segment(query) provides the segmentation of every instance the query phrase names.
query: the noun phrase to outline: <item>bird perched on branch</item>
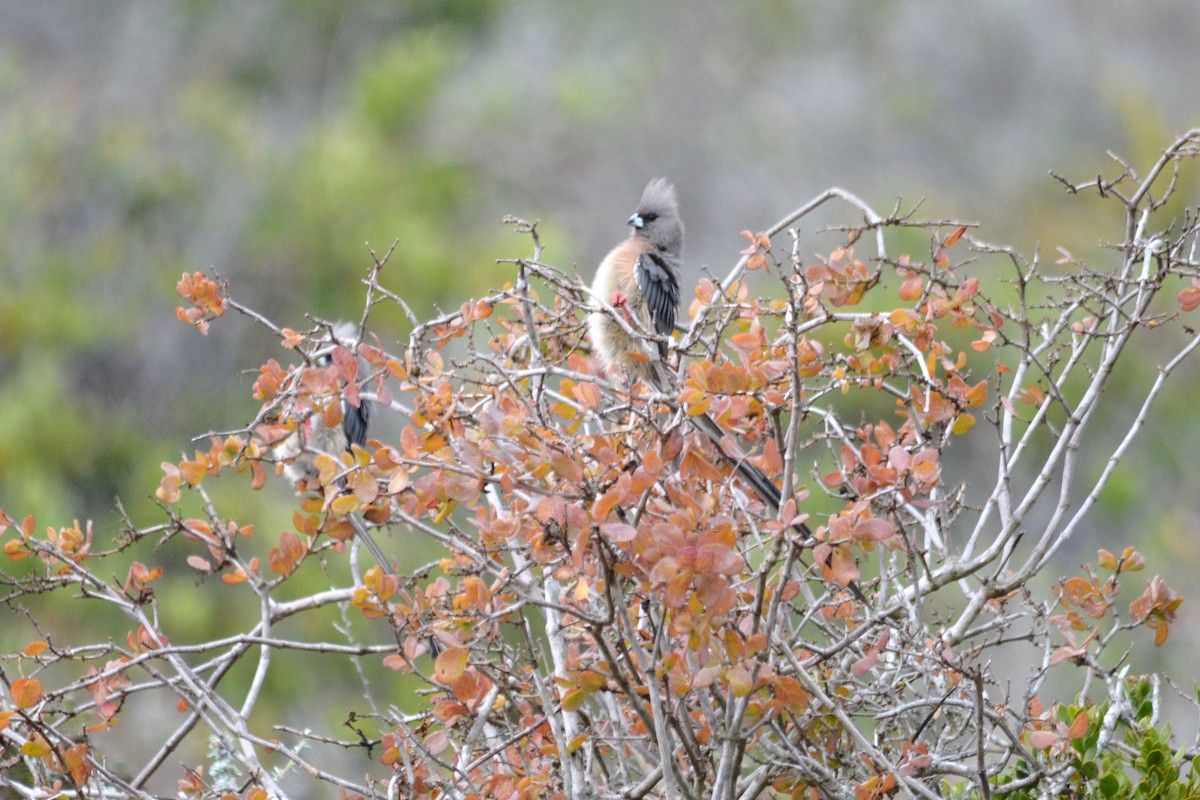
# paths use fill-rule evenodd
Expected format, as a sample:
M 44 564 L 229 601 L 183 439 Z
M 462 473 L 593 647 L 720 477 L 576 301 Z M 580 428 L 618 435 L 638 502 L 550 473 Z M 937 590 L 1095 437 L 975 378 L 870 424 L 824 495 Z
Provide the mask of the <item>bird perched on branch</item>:
M 629 236 L 606 255 L 597 270 L 592 287 L 594 295 L 610 304 L 620 319 L 606 309 L 595 310 L 587 319 L 593 347 L 607 368 L 621 368 L 632 376 L 641 378 L 660 391 L 671 390 L 666 362 L 669 338 L 674 329 L 680 294 L 679 279 L 684 233 L 674 186 L 663 177 L 650 180 L 634 213 L 626 223 L 633 228 Z M 695 426 L 710 439 L 716 449 L 773 512 L 778 513 L 782 500 L 781 493 L 767 475 L 722 444 L 725 433 L 707 413 L 688 417 Z M 658 336 L 653 351 L 644 345 L 648 337 L 638 331 L 652 331 Z M 801 522 L 794 527 L 812 543 L 811 530 Z M 856 583 L 849 587 L 862 602 L 866 601 Z
M 323 453 L 337 458 L 344 452 L 350 451 L 352 445 L 362 446 L 366 442 L 371 413 L 371 403 L 361 398 L 356 406 L 342 398 L 342 420 L 340 425 L 328 426 L 321 413 L 310 413 L 304 420 L 302 430 L 291 435 L 273 451 L 274 456 L 285 463 L 284 470 L 286 477 L 304 489 L 311 488 L 320 476 L 315 457 Z M 356 347 L 357 327 L 347 321 L 335 324 L 331 334 L 310 356 L 317 367 L 330 367 L 335 348 L 341 346 L 353 351 Z M 365 524 L 357 514 L 350 514 L 349 518 L 357 536 L 385 572 L 391 575 L 397 574 L 377 543 L 367 530 Z M 365 361 L 358 356 L 357 363 L 360 376 L 367 368 Z
M 684 232 L 673 185 L 664 179 L 658 178 L 649 182 L 636 211 L 626 223 L 633 228 L 631 235 L 609 253 L 600 264 L 593 283 L 593 292 L 611 304 L 624 318 L 629 330 L 604 310 L 594 312 L 589 318 L 589 328 L 593 345 L 607 366 L 618 366 L 660 388 L 654 362 L 646 352 L 637 333 L 639 328 L 651 329 L 660 336 L 668 338 L 673 330 L 679 301 L 679 273 Z M 664 339 L 656 342 L 659 361 L 665 361 L 668 349 Z

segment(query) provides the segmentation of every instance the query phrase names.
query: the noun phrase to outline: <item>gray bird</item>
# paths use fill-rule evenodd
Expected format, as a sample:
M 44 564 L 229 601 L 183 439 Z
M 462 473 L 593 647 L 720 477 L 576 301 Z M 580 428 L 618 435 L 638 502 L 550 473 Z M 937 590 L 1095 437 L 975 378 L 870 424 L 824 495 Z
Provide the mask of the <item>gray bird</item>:
M 633 335 L 605 308 L 592 312 L 588 317 L 589 331 L 594 348 L 607 368 L 619 368 L 662 391 L 669 391 L 671 383 L 666 362 L 668 349 L 666 340 L 674 329 L 680 294 L 679 279 L 684 233 L 674 186 L 664 178 L 655 178 L 648 183 L 636 210 L 626 223 L 632 227 L 630 235 L 606 255 L 597 269 L 592 288 L 595 295 L 609 303 L 624 319 Z M 727 452 L 721 442 L 726 434 L 707 414 L 689 417 L 694 426 L 709 438 L 723 459 L 728 462 L 772 511 L 777 513 L 782 502 L 781 493 L 765 473 L 743 459 Z M 662 339 L 655 342 L 655 352 L 649 351 L 637 335 L 638 328 L 654 330 Z M 809 542 L 813 542 L 811 530 L 801 522 L 794 527 Z M 861 601 L 866 602 L 858 586 L 851 583 L 850 588 Z
M 611 304 L 627 321 L 636 334 L 638 327 L 653 329 L 660 336 L 669 337 L 674 328 L 679 299 L 679 276 L 684 230 L 673 185 L 661 177 L 649 182 L 636 211 L 627 222 L 633 229 L 630 236 L 608 253 L 599 266 L 593 284 L 594 293 Z M 618 366 L 656 386 L 662 387 L 653 362 L 637 337 L 631 334 L 611 315 L 601 309 L 591 314 L 588 320 L 592 343 L 607 366 Z M 659 361 L 666 361 L 668 343 L 664 340 L 656 342 Z
M 371 413 L 371 403 L 363 398 L 356 407 L 342 399 L 343 424 L 331 428 L 325 424 L 320 414 L 311 414 L 304 423 L 304 435 L 294 434 L 273 450 L 275 457 L 285 463 L 284 472 L 288 479 L 304 487 L 312 485 L 319 473 L 315 463 L 316 456 L 323 453 L 336 457 L 356 444 L 362 446 L 366 442 Z M 342 322 L 334 326 L 332 339 L 320 346 L 311 356 L 314 363 L 321 368 L 330 365 L 333 349 L 338 345 L 355 350 L 357 328 L 352 323 Z M 351 513 L 349 519 L 358 537 L 386 573 L 396 575 L 395 571 L 359 516 Z M 358 361 L 360 375 L 367 371 L 366 362 L 359 356 Z

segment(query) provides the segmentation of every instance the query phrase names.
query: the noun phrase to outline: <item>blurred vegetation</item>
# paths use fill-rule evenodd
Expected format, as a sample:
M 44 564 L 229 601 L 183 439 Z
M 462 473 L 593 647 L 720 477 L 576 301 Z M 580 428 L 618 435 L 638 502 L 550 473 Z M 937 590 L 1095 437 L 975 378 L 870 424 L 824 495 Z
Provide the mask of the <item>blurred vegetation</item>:
M 487 26 L 489 3 L 416 4 L 390 19 L 348 63 L 331 70 L 327 105 L 315 117 L 282 122 L 270 118 L 272 96 L 296 92 L 297 66 L 288 45 L 312 48 L 301 60 L 318 73 L 339 32 L 340 4 L 290 4 L 271 10 L 277 41 L 255 41 L 228 60 L 204 59 L 204 67 L 178 76 L 162 107 L 138 114 L 73 105 L 34 91 L 36 62 L 14 49 L 0 72 L 0 98 L 26 113 L 8 115 L 0 133 L 0 167 L 9 178 L 0 184 L 0 275 L 8 288 L 0 297 L 0 506 L 40 516 L 104 515 L 117 494 L 142 510 L 158 464 L 210 425 L 234 427 L 253 413 L 247 387 L 236 375 L 270 355 L 287 356 L 262 346 L 227 363 L 148 374 L 146 361 L 164 343 L 149 341 L 171 317 L 174 285 L 182 271 L 213 269 L 233 282 L 238 297 L 283 324 L 305 327 L 304 314 L 358 318 L 363 294 L 355 288 L 371 263 L 367 244 L 382 256 L 395 240 L 401 243 L 387 273 L 413 307 L 426 311 L 485 288 L 501 229 L 464 224 L 463 211 L 472 205 L 470 169 L 452 156 L 435 154 L 436 139 L 423 123 L 469 41 Z M 182 4 L 184 61 L 196 61 L 214 32 L 229 24 L 228 9 Z M 398 337 L 408 322 L 380 315 L 373 325 Z M 224 419 L 210 413 L 214 403 L 229 409 Z

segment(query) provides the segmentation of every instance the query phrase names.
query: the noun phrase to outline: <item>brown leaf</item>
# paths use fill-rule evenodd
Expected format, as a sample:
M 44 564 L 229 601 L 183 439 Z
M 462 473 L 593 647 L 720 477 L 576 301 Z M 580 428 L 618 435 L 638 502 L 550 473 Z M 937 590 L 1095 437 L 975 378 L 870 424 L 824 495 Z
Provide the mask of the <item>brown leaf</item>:
M 837 547 L 832 549 L 828 568 L 833 579 L 841 585 L 846 586 L 860 579 L 861 574 L 849 552 L 845 548 Z
M 851 534 L 852 538 L 862 540 L 879 542 L 889 539 L 895 535 L 894 527 L 888 521 L 878 518 L 870 518 L 859 523 L 853 530 Z

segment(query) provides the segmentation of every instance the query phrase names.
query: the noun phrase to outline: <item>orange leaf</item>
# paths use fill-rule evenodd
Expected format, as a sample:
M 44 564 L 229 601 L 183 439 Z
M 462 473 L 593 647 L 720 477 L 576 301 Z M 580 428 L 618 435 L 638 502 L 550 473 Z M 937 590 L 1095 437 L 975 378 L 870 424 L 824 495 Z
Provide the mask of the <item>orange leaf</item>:
M 437 658 L 435 664 L 435 680 L 444 684 L 452 683 L 464 674 L 468 661 L 468 652 L 465 648 L 457 647 L 451 647 L 443 651 Z
M 807 708 L 809 697 L 798 680 L 787 676 L 778 676 L 773 681 L 775 698 L 785 705 L 803 712 Z
M 179 466 L 179 471 L 180 477 L 190 485 L 195 486 L 199 485 L 207 474 L 207 469 L 204 463 L 200 461 L 182 461 Z
M 621 498 L 622 490 L 619 484 L 618 484 L 596 499 L 593 505 L 592 512 L 593 519 L 597 521 L 603 521 L 615 507 Z
M 1086 711 L 1082 711 L 1073 722 L 1067 732 L 1067 739 L 1072 740 L 1078 739 L 1086 734 L 1089 726 L 1089 716 Z
M 942 246 L 946 249 L 956 243 L 967 230 L 967 226 L 963 226 L 958 229 L 946 239 Z
M 828 565 L 832 577 L 838 583 L 845 586 L 859 579 L 862 575 L 848 552 L 842 547 L 833 548 Z
M 9 690 L 18 709 L 25 709 L 35 705 L 42 697 L 42 688 L 39 680 L 22 678 L 14 681 Z
M 64 764 L 71 775 L 76 785 L 83 785 L 91 774 L 91 766 L 87 761 L 88 745 L 80 743 L 68 748 L 64 754 Z
M 550 464 L 555 473 L 571 484 L 578 484 L 582 482 L 584 477 L 582 468 L 573 456 L 569 454 L 557 453 L 551 457 Z M 473 495 L 478 496 L 478 490 Z M 475 499 L 471 497 L 466 499 Z
M 922 278 L 919 274 L 914 274 L 905 280 L 901 286 L 899 292 L 900 298 L 905 301 L 914 301 L 920 298 L 924 292 L 924 286 Z
M 44 641 L 40 640 L 31 643 L 22 650 L 22 654 L 27 657 L 35 657 L 44 651 L 48 648 L 48 643 Z

